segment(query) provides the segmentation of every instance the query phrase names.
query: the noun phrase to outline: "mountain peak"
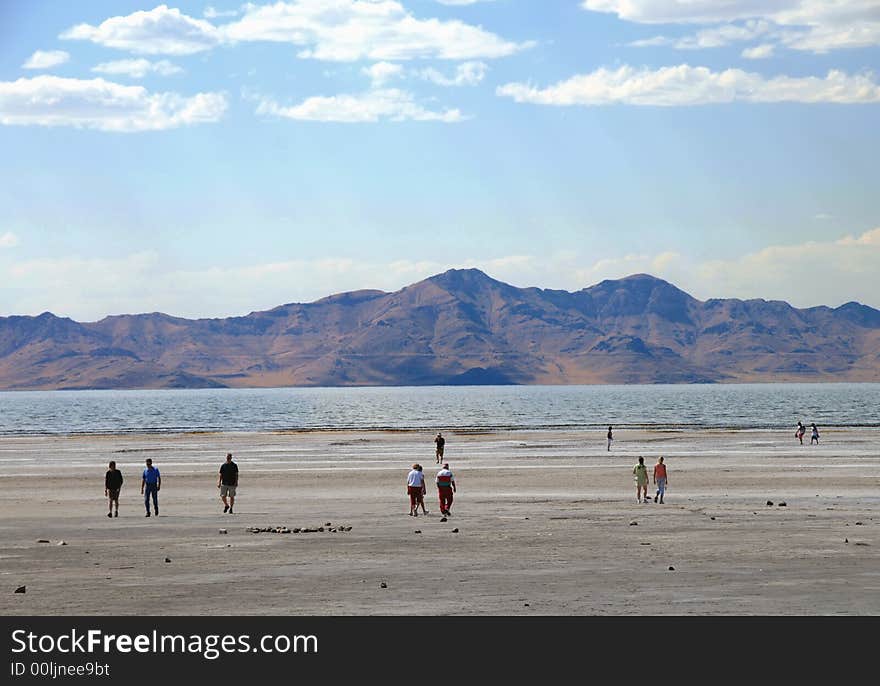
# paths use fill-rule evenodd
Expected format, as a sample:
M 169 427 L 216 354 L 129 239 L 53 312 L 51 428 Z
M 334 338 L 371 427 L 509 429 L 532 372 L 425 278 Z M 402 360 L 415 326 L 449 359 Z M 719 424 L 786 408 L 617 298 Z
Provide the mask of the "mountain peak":
M 512 288 L 508 284 L 494 279 L 479 269 L 475 268 L 467 268 L 463 269 L 452 269 L 426 279 L 421 283 L 429 283 L 439 286 L 444 289 L 471 291 L 478 290 L 490 286 L 505 288 Z

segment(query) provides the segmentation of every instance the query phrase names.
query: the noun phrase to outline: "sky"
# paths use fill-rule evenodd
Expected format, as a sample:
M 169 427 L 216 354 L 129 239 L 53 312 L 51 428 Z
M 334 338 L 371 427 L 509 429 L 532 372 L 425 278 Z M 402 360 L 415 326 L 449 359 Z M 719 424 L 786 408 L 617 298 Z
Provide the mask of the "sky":
M 604 279 L 649 272 L 703 299 L 718 297 L 781 299 L 800 307 L 859 301 L 880 309 L 880 0 L 298 0 L 270 3 L 141 2 L 130 0 L 0 0 L 0 316 L 52 313 L 88 322 L 112 314 L 160 311 L 184 317 L 227 317 L 361 288 L 394 290 L 450 268 L 476 267 L 511 285 L 580 290 Z

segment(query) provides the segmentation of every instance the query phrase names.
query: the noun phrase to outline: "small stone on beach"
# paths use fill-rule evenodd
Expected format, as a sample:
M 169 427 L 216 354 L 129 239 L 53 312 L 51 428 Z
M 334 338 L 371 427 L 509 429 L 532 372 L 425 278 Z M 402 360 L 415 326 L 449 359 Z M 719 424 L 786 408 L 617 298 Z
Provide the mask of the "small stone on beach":
M 165 557 L 165 563 L 170 563 L 171 561 L 172 560 L 168 557 Z
M 452 533 L 459 533 L 459 529 L 458 528 L 454 528 L 452 531 Z
M 638 526 L 638 522 L 634 521 L 632 521 L 628 524 L 631 526 Z
M 58 546 L 64 546 L 69 545 L 64 541 L 62 540 L 57 543 Z
M 14 592 L 14 593 L 18 593 L 22 594 L 26 593 L 26 586 L 21 586 L 17 588 L 16 588 Z
M 773 501 L 769 500 L 767 500 L 766 503 L 767 506 L 772 506 L 774 505 Z
M 438 521 L 442 522 L 446 522 L 449 520 L 445 517 L 443 517 Z
M 785 507 L 787 506 L 786 502 L 783 501 L 778 504 L 778 507 Z
M 227 529 L 219 529 L 219 534 L 228 534 L 228 533 Z
M 379 587 L 384 589 L 388 587 L 386 582 L 381 582 Z
M 416 534 L 420 534 L 422 533 L 421 530 L 415 530 L 414 533 Z
M 39 539 L 35 542 L 40 543 L 49 543 L 50 541 L 46 539 Z
M 668 571 L 675 571 L 675 570 L 674 566 L 669 566 L 668 569 Z

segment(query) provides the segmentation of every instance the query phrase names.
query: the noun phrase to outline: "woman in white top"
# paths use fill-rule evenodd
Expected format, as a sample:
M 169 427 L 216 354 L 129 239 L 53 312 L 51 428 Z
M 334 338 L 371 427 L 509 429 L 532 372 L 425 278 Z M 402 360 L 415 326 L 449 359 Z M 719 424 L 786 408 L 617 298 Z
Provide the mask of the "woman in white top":
M 410 516 L 418 516 L 417 510 L 419 503 L 423 496 L 424 486 L 424 474 L 420 469 L 420 465 L 417 463 L 412 465 L 412 469 L 407 476 L 407 490 L 410 500 Z

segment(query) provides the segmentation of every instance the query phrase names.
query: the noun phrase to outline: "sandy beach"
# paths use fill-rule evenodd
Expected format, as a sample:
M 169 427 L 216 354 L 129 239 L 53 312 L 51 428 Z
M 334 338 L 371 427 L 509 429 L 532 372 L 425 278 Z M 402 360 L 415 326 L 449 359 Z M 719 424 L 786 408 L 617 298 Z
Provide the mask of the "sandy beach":
M 317 432 L 31 437 L 0 437 L 0 613 L 7 615 L 486 615 L 879 614 L 880 604 L 880 431 L 825 429 L 820 446 L 799 446 L 791 432 L 706 431 L 617 431 L 613 451 L 607 453 L 602 432 L 548 431 L 446 433 L 446 455 L 459 483 L 452 518 L 441 523 L 433 486 L 427 492 L 428 517 L 409 518 L 404 479 L 412 462 L 420 461 L 431 485 L 436 471 L 430 432 Z M 666 457 L 670 482 L 665 505 L 636 503 L 632 468 L 640 454 L 650 469 L 660 454 Z M 216 486 L 218 469 L 227 451 L 233 452 L 242 472 L 235 515 L 223 515 Z M 147 456 L 163 472 L 159 518 L 145 518 L 139 476 Z M 116 460 L 125 477 L 119 518 L 107 519 L 102 477 L 110 459 Z M 350 532 L 250 533 L 248 527 L 318 527 L 352 526 Z

